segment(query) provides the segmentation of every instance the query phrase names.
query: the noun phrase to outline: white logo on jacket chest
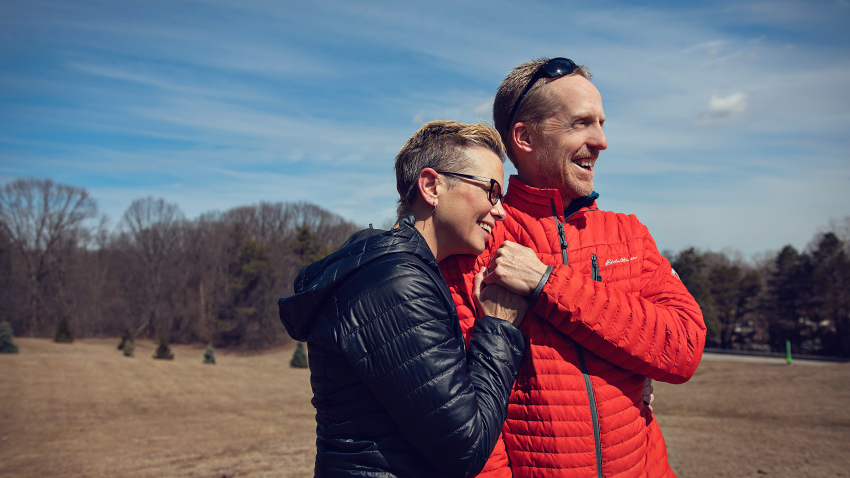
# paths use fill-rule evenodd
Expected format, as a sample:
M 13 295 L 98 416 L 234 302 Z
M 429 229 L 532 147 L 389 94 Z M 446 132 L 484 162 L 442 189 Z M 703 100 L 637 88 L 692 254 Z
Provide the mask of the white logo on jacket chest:
M 630 258 L 622 257 L 619 259 L 608 259 L 605 264 L 605 266 L 612 265 L 610 264 L 622 263 L 630 261 L 637 259 L 637 257 L 635 256 Z

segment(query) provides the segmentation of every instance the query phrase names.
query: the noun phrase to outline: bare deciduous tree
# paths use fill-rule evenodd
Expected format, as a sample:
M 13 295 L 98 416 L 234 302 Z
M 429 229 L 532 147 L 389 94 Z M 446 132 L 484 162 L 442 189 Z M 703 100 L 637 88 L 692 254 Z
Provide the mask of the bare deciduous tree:
M 29 290 L 29 320 L 28 327 L 30 335 L 40 334 L 42 326 L 41 314 L 45 300 L 43 289 L 46 278 L 57 270 L 57 250 L 66 242 L 76 242 L 84 222 L 97 215 L 97 205 L 84 189 L 53 182 L 49 179 L 19 179 L 5 185 L 0 191 L 0 223 L 13 246 L 23 257 L 26 268 Z
M 123 216 L 122 226 L 125 228 L 132 255 L 140 262 L 143 273 L 141 284 L 137 284 L 147 295 L 145 315 L 149 332 L 158 334 L 167 333 L 171 327 L 171 314 L 163 324 L 168 304 L 167 275 L 173 264 L 180 260 L 180 233 L 184 217 L 177 204 L 167 203 L 163 199 L 146 198 L 134 200 Z

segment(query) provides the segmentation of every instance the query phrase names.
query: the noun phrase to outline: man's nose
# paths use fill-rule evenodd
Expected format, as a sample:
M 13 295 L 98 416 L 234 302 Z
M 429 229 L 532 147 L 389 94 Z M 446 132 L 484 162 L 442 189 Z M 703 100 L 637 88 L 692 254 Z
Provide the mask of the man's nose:
M 607 149 L 607 140 L 601 125 L 596 125 L 592 134 L 587 143 L 588 146 L 601 151 Z

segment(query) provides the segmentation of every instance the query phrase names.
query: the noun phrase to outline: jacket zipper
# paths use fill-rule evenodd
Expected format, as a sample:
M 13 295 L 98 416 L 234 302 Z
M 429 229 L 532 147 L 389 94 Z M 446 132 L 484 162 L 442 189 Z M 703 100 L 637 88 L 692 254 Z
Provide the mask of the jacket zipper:
M 594 432 L 594 436 L 596 451 L 597 473 L 597 478 L 603 478 L 602 465 L 601 442 L 601 435 L 599 425 L 597 408 L 588 370 L 583 355 L 583 348 L 576 342 L 577 352 L 580 366 L 584 379 L 589 400 L 592 417 Z
M 568 265 L 567 250 L 567 243 L 564 232 L 563 225 L 558 219 L 557 211 L 554 200 L 550 198 L 553 216 L 554 221 L 557 227 L 562 257 L 562 261 L 564 265 Z M 566 217 L 565 220 L 566 223 Z
M 580 367 L 585 383 L 592 419 L 595 445 L 597 468 L 597 478 L 603 478 L 602 465 L 601 436 L 597 408 L 591 381 L 583 354 L 583 348 L 574 340 L 576 348 Z M 564 265 L 568 265 L 567 254 L 567 243 L 564 232 L 562 223 L 559 222 L 554 200 L 550 199 L 553 213 L 553 217 L 558 229 L 559 239 L 562 252 L 562 261 Z M 593 280 L 598 281 L 602 281 L 599 275 L 596 255 L 591 255 Z M 566 217 L 565 222 L 570 217 Z
M 592 277 L 592 280 L 599 282 L 601 282 L 602 281 L 598 266 L 597 257 L 595 254 L 591 254 L 592 269 L 591 273 Z

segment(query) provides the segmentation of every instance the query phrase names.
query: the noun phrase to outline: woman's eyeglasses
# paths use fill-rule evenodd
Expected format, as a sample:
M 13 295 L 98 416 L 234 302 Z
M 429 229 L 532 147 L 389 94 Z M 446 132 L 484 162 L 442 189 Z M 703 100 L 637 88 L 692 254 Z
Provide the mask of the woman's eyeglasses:
M 507 125 L 510 129 L 514 117 L 521 103 L 525 96 L 538 79 L 545 77 L 550 78 L 557 78 L 571 74 L 576 68 L 575 63 L 569 59 L 559 57 L 551 59 L 542 65 L 540 67 L 531 78 L 526 86 L 514 104 L 508 119 Z
M 494 207 L 502 198 L 502 189 L 500 183 L 494 179 L 488 178 L 465 174 L 442 171 L 435 171 L 439 174 L 454 176 L 475 181 L 489 184 L 488 199 Z

